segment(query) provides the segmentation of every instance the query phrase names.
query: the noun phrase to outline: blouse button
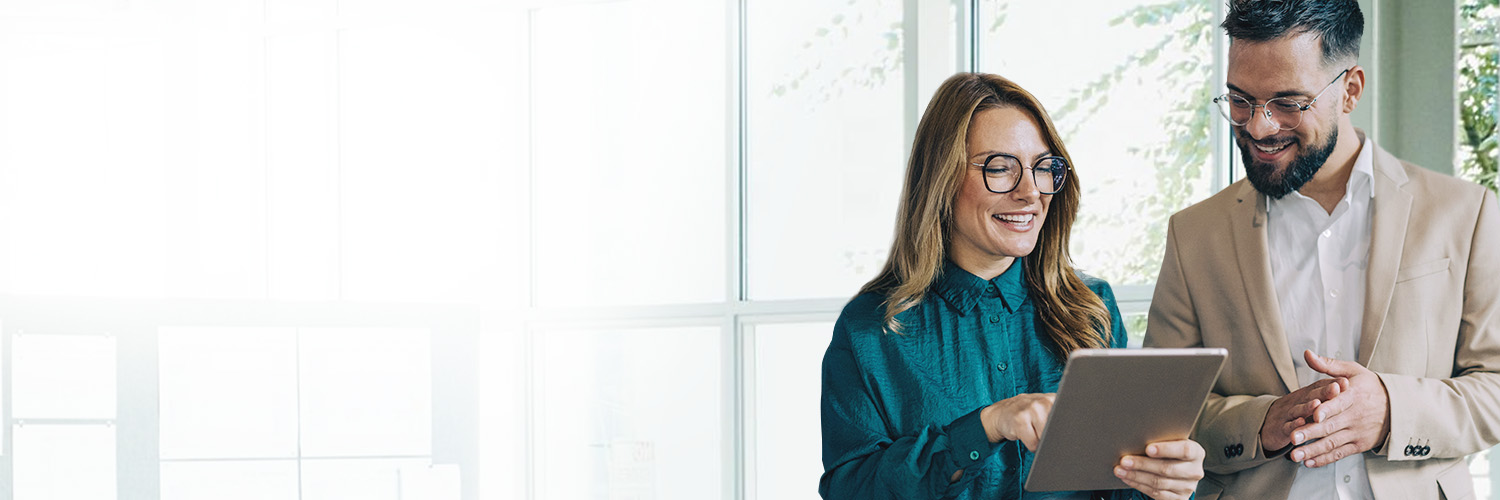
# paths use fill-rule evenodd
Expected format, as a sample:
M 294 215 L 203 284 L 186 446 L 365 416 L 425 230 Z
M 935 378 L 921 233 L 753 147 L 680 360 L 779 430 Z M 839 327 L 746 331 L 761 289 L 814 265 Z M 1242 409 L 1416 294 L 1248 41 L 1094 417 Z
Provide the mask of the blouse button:
M 1002 362 L 1002 363 L 997 364 L 997 366 L 998 370 L 1003 371 L 1004 371 L 1008 368 L 1007 364 Z
M 997 323 L 1001 320 L 998 314 L 993 314 L 989 316 L 989 322 L 992 323 Z
M 978 451 L 971 451 L 970 455 L 969 456 L 971 460 L 977 460 L 981 457 Z

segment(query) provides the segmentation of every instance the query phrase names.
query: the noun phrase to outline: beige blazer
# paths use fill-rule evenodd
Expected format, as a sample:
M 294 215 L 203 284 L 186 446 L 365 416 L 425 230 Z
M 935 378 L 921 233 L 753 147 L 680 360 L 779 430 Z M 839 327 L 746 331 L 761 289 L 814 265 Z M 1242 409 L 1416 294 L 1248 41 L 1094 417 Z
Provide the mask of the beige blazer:
M 1375 147 L 1373 217 L 1367 288 L 1358 361 L 1380 375 L 1390 397 L 1390 433 L 1383 448 L 1365 453 L 1372 490 L 1378 499 L 1463 499 L 1475 496 L 1464 457 L 1500 443 L 1500 250 L 1500 211 L 1492 191 L 1409 164 Z M 1280 456 L 1267 457 L 1257 438 L 1272 400 L 1299 387 L 1290 348 L 1285 336 L 1267 258 L 1266 199 L 1243 179 L 1210 198 L 1171 216 L 1165 255 L 1150 310 L 1146 347 L 1224 347 L 1231 354 L 1198 420 L 1193 437 L 1208 451 L 1197 499 L 1286 499 L 1298 464 Z

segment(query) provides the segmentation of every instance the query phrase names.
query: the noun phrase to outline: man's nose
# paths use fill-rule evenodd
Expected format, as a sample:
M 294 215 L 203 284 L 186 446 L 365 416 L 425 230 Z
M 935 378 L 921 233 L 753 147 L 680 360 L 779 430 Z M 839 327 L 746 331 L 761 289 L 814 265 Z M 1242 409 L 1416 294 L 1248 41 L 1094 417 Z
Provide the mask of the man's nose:
M 1252 114 L 1249 121 L 1244 127 L 1247 133 L 1255 140 L 1260 140 L 1273 135 L 1279 132 L 1279 128 L 1272 120 L 1267 110 L 1261 109 L 1257 109 Z

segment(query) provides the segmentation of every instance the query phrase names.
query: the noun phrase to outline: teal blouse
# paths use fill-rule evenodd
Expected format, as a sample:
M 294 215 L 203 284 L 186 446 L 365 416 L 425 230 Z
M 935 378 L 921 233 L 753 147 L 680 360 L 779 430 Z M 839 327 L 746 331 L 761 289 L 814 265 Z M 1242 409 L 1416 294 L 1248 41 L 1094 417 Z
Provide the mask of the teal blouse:
M 869 293 L 858 295 L 842 310 L 824 358 L 821 404 L 824 472 L 818 490 L 825 499 L 969 499 L 1144 498 L 1133 490 L 1033 493 L 1022 489 L 1034 455 L 1018 441 L 988 443 L 978 411 L 991 403 L 1025 393 L 1055 393 L 1063 366 L 1051 341 L 1038 332 L 1035 308 L 1029 297 L 1020 258 L 1005 272 L 988 282 L 949 262 L 920 304 L 896 316 L 904 324 L 903 334 L 886 333 L 883 323 L 883 295 Z M 1103 300 L 1111 315 L 1111 347 L 1123 348 L 1128 341 L 1111 287 L 1101 280 L 1082 275 L 1086 284 Z M 958 482 L 950 483 L 950 477 L 960 468 L 966 472 Z

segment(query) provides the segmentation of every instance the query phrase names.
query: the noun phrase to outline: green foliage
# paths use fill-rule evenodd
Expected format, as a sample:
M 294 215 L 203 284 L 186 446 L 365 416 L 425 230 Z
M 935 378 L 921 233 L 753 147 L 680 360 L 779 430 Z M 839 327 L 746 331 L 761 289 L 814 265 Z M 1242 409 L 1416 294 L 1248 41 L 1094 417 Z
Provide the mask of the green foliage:
M 1460 6 L 1460 38 L 1458 95 L 1461 133 L 1459 162 L 1460 173 L 1492 190 L 1497 190 L 1497 143 L 1496 124 L 1500 111 L 1497 107 L 1497 68 L 1500 64 L 1500 53 L 1497 49 L 1497 24 L 1500 20 L 1500 0 L 1465 0 Z
M 1111 27 L 1127 23 L 1137 28 L 1175 26 L 1156 43 L 1126 59 L 1073 92 L 1070 98 L 1053 114 L 1055 122 L 1072 124 L 1062 131 L 1068 143 L 1079 127 L 1108 103 L 1111 88 L 1126 78 L 1144 75 L 1178 98 L 1161 104 L 1167 109 L 1157 124 L 1139 124 L 1158 127 L 1163 131 L 1160 141 L 1133 148 L 1127 152 L 1154 164 L 1155 188 L 1130 198 L 1125 210 L 1111 213 L 1085 212 L 1079 222 L 1096 228 L 1145 223 L 1146 230 L 1135 235 L 1129 242 L 1098 252 L 1111 267 L 1097 270 L 1105 278 L 1117 283 L 1144 283 L 1154 281 L 1163 255 L 1168 217 L 1186 205 L 1193 195 L 1193 181 L 1202 177 L 1204 169 L 1212 166 L 1212 120 L 1218 118 L 1209 104 L 1218 85 L 1213 79 L 1214 61 L 1211 46 L 1216 28 L 1211 0 L 1173 0 L 1132 8 L 1112 19 Z

